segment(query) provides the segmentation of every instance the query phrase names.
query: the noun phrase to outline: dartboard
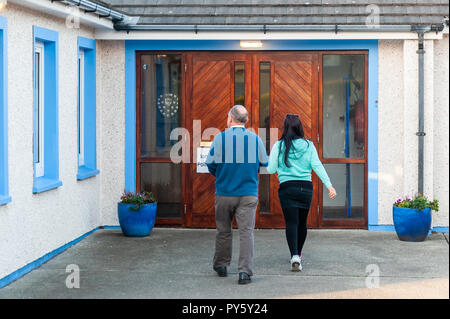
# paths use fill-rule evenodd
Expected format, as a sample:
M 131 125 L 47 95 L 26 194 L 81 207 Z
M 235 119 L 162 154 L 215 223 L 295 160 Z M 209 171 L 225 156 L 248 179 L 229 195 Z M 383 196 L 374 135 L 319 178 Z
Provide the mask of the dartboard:
M 157 104 L 158 109 L 162 116 L 166 117 L 164 118 L 169 118 L 173 117 L 177 114 L 179 106 L 179 101 L 177 95 L 170 93 L 166 93 L 168 94 L 161 95 L 158 97 Z

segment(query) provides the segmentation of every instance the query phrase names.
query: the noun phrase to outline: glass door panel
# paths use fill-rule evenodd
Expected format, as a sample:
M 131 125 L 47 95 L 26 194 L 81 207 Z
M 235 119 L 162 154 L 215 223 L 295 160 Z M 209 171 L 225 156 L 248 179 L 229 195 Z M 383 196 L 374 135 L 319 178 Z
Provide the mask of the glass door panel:
M 356 53 L 349 53 L 341 52 L 336 54 L 323 53 L 322 58 L 322 124 L 321 130 L 322 134 L 321 158 L 338 195 L 334 200 L 329 199 L 327 190 L 324 186 L 322 190 L 321 226 L 358 227 L 364 227 L 367 223 L 366 216 L 367 144 L 367 122 L 366 106 L 367 92 L 367 56 L 366 52 Z
M 170 140 L 170 132 L 175 128 L 181 126 L 181 92 L 182 88 L 181 73 L 181 55 L 142 55 L 141 61 L 141 157 L 158 158 L 169 158 L 171 148 L 177 141 Z
M 260 128 L 259 134 L 265 144 L 267 154 L 270 154 L 270 110 L 271 66 L 270 62 L 260 62 L 259 65 L 259 130 Z M 266 174 L 260 174 L 260 183 L 259 187 L 260 191 L 260 196 L 259 200 L 260 206 L 260 213 L 270 213 L 270 175 Z
M 236 61 L 234 64 L 234 104 L 246 105 L 245 104 L 245 62 L 241 62 Z
M 181 186 L 181 165 L 170 163 L 141 163 L 141 191 L 152 191 L 158 202 L 158 218 L 181 218 L 181 205 L 182 201 Z
M 137 102 L 138 131 L 137 152 L 137 191 L 152 191 L 158 202 L 157 219 L 182 219 L 182 185 L 181 181 L 182 171 L 181 164 L 173 163 L 170 158 L 170 151 L 172 147 L 179 140 L 170 140 L 170 133 L 174 129 L 182 126 L 182 116 L 181 112 L 182 98 L 182 54 L 140 54 L 139 59 L 140 72 L 138 83 L 140 95 Z
M 323 62 L 323 158 L 364 158 L 365 143 L 364 138 L 364 127 L 365 91 L 364 70 L 365 60 L 364 55 L 349 55 L 340 54 L 336 55 L 323 55 Z
M 325 164 L 324 166 L 339 196 L 334 199 L 330 199 L 327 195 L 327 191 L 325 186 L 323 186 L 323 192 L 326 196 L 323 197 L 323 210 L 322 219 L 343 219 L 364 220 L 364 178 L 365 168 L 364 164 L 350 164 Z

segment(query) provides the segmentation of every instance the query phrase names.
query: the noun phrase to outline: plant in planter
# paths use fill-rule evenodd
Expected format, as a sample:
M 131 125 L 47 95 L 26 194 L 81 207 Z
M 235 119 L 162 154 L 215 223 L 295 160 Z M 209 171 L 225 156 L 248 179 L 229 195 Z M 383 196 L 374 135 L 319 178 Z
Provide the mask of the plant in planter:
M 118 215 L 121 228 L 125 236 L 136 237 L 148 236 L 152 230 L 155 223 L 157 206 L 157 203 L 152 193 L 148 192 L 137 193 L 131 192 L 124 192 L 118 205 Z
M 419 242 L 425 240 L 431 227 L 432 218 L 431 213 L 432 210 L 437 211 L 439 210 L 439 204 L 438 200 L 429 201 L 425 196 L 418 194 L 412 198 L 408 197 L 398 199 L 393 205 L 393 215 L 394 225 L 398 238 L 403 241 L 408 241 Z

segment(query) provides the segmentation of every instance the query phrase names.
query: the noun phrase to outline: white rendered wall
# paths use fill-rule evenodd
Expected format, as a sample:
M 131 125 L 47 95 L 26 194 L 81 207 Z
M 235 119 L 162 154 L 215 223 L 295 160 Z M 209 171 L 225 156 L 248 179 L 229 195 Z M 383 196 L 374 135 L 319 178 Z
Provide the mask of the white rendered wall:
M 77 39 L 78 35 L 93 38 L 93 30 L 84 28 L 78 29 L 70 29 L 66 27 L 64 19 L 49 16 L 9 3 L 6 9 L 0 13 L 8 19 L 8 68 L 9 180 L 10 194 L 13 201 L 0 207 L 0 278 L 5 276 L 97 227 L 100 223 L 99 215 L 100 207 L 100 176 L 81 181 L 77 181 Z M 38 194 L 32 194 L 33 180 L 33 24 L 59 32 L 59 151 L 60 179 L 64 185 L 59 188 Z M 98 139 L 97 146 L 101 144 Z
M 399 197 L 407 195 L 415 195 L 418 188 L 418 138 L 415 134 L 418 130 L 418 56 L 416 52 L 418 48 L 418 40 L 384 40 L 379 42 L 379 89 L 378 172 L 379 181 L 378 186 L 378 225 L 392 225 L 392 203 Z M 440 40 L 426 40 L 424 44 L 425 53 L 424 60 L 424 95 L 425 111 L 424 120 L 426 135 L 424 139 L 424 192 L 427 197 L 439 199 L 441 208 L 439 212 L 433 214 L 433 227 L 440 226 L 449 227 L 449 206 L 448 193 L 449 189 L 448 150 L 449 127 L 448 70 L 448 63 L 449 53 L 447 36 Z
M 101 225 L 112 226 L 119 225 L 117 214 L 117 205 L 124 190 L 125 186 L 125 48 L 124 41 L 97 41 L 98 53 L 97 59 L 99 74 L 97 78 L 97 104 L 101 109 L 101 164 L 100 168 L 101 172 Z
M 403 165 L 404 149 L 403 144 L 404 134 L 403 125 L 404 121 L 403 116 L 404 111 L 403 96 L 403 41 L 399 40 L 385 40 L 379 42 L 379 63 L 378 121 L 378 224 L 387 225 L 393 225 L 392 214 L 392 204 L 399 196 L 403 195 Z
M 449 87 L 449 38 L 448 33 L 443 39 L 434 41 L 434 128 L 434 167 L 433 171 L 434 185 L 433 191 L 435 198 L 440 199 L 440 211 L 433 215 L 433 226 L 449 226 Z

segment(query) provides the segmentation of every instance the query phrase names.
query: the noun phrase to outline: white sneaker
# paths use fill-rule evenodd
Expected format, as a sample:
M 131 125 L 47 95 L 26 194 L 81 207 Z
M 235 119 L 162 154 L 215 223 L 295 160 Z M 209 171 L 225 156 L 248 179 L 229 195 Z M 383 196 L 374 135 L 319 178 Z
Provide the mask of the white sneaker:
M 297 255 L 294 255 L 291 260 L 291 271 L 296 272 L 302 271 L 302 268 L 301 257 Z

